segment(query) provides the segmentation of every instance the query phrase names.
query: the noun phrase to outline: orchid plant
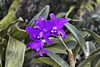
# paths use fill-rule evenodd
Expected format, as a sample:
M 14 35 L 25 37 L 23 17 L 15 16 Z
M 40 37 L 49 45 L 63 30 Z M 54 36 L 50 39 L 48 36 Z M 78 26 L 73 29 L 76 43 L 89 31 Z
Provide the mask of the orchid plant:
M 26 28 L 26 32 L 29 33 L 30 37 L 31 38 L 29 38 L 31 42 L 26 44 L 26 46 L 30 47 L 35 50 L 33 55 L 38 51 L 40 56 L 43 56 L 40 50 L 42 49 L 42 52 L 47 54 L 48 52 L 42 48 L 44 47 L 42 46 L 46 46 L 42 43 L 42 39 L 43 37 L 48 44 L 52 44 L 53 43 L 49 40 L 48 36 L 49 38 L 50 35 L 57 36 L 59 35 L 60 37 L 60 33 L 63 37 L 64 39 L 66 36 L 66 35 L 63 29 L 61 28 L 63 27 L 66 22 L 67 24 L 67 19 L 65 18 L 58 18 L 57 21 L 53 13 L 50 14 L 51 21 L 49 20 L 45 20 L 40 16 L 39 20 L 38 21 L 36 20 L 34 21 L 35 23 L 36 28 L 32 27 L 28 27 L 28 25 Z
M 68 17 L 67 19 L 68 13 L 72 12 L 69 9 L 69 12 L 65 13 L 60 13 L 58 16 L 53 14 L 54 13 L 49 13 L 49 7 L 47 4 L 37 15 L 33 17 L 28 26 L 26 26 L 25 30 L 20 29 L 17 25 L 16 27 L 15 24 L 24 20 L 21 18 L 19 18 L 11 23 L 0 23 L 0 67 L 28 67 L 28 65 L 36 63 L 46 63 L 54 67 L 76 67 L 74 66 L 81 67 L 87 67 L 91 66 L 96 67 L 100 67 L 99 59 L 97 58 L 100 58 L 100 47 L 96 48 L 94 44 L 91 42 L 85 42 L 85 39 L 91 34 L 100 45 L 100 36 L 92 31 L 85 28 L 83 32 L 80 31 L 74 26 L 70 23 L 67 21 L 69 21 Z M 50 20 L 47 20 L 48 15 L 48 13 L 50 17 Z M 63 17 L 64 17 L 66 15 L 66 18 L 60 18 Z M 69 30 L 69 32 L 66 36 L 66 34 Z M 63 14 L 64 16 L 60 15 Z M 60 56 L 64 55 L 63 56 L 63 57 Z M 82 59 L 82 60 L 80 59 L 81 57 Z M 2 63 L 5 62 L 5 64 Z M 81 56 L 82 54 L 82 58 Z M 38 57 L 40 58 L 37 58 Z
M 26 30 L 26 32 L 29 33 L 30 38 L 29 38 L 31 42 L 30 42 L 25 45 L 32 48 L 30 49 L 34 49 L 34 53 L 33 54 L 34 56 L 37 51 L 41 57 L 42 56 L 43 56 L 40 50 L 42 50 L 42 52 L 46 54 L 49 53 L 49 52 L 44 49 L 43 50 L 43 46 L 46 46 L 42 43 L 42 39 L 43 37 L 48 44 L 52 44 L 52 43 L 48 37 L 51 35 L 58 37 L 59 39 L 66 48 L 66 50 L 68 53 L 69 58 L 70 62 L 69 60 L 71 67 L 75 67 L 74 59 L 73 54 L 73 53 L 69 51 L 68 47 L 66 45 L 63 41 L 61 37 L 61 34 L 64 39 L 66 36 L 66 34 L 62 28 L 63 27 L 65 26 L 63 25 L 67 23 L 67 19 L 65 18 L 60 18 L 56 19 L 54 14 L 52 12 L 50 15 L 51 20 L 44 20 L 43 17 L 41 17 L 40 15 L 39 20 L 34 20 L 36 28 L 32 27 L 28 27 L 27 25 Z

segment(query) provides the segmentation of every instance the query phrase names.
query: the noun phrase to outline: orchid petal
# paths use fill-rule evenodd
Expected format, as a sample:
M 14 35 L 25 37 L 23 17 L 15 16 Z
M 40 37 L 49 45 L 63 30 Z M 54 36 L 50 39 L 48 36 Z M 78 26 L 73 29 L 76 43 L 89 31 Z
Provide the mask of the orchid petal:
M 66 34 L 64 30 L 63 29 L 59 29 L 58 31 L 62 36 L 64 39 L 66 36 Z
M 27 42 L 26 46 L 30 47 L 30 44 L 28 43 Z
M 54 21 L 56 20 L 55 16 L 52 12 L 50 15 L 51 20 Z
M 43 46 L 42 48 L 42 52 L 46 54 L 49 53 L 49 52 L 43 49 Z
M 65 18 L 58 18 L 55 24 L 57 25 L 55 26 L 59 29 L 63 27 L 65 23 L 66 24 L 67 23 L 67 19 Z
M 37 28 L 38 22 L 37 20 L 34 20 L 35 25 Z
M 44 20 L 42 16 L 40 16 L 38 21 Z
M 38 51 L 40 52 L 38 52 L 40 56 L 43 56 L 40 50 Z
M 32 31 L 31 30 L 35 29 L 32 27 L 28 27 L 27 25 L 26 30 L 27 33 L 32 33 Z
M 46 37 L 45 40 L 48 44 L 52 44 L 52 43 L 48 37 Z

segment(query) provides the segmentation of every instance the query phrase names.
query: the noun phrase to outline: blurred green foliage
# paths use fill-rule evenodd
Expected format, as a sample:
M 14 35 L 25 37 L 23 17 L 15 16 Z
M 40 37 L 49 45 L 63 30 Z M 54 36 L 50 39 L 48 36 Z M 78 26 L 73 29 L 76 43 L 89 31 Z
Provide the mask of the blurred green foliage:
M 44 53 L 44 57 L 40 57 L 36 52 L 36 55 L 32 55 L 34 51 L 30 48 L 25 46 L 25 44 L 29 42 L 29 37 L 25 30 L 20 29 L 17 25 L 16 27 L 15 24 L 23 20 L 21 17 L 16 20 L 15 21 L 16 17 L 14 13 L 15 9 L 19 6 L 20 2 L 20 0 L 15 0 L 10 7 L 7 15 L 2 19 L 1 18 L 0 25 L 0 67 L 29 67 L 27 66 L 36 63 L 45 63 L 53 67 L 70 67 L 67 55 L 68 56 L 65 48 L 57 38 L 55 37 L 50 38 L 53 43 L 53 44 L 50 45 L 44 42 L 46 41 L 43 40 L 45 45 L 47 45 L 43 48 L 49 51 L 49 54 L 45 55 Z M 70 50 L 71 48 L 74 55 L 74 56 L 76 67 L 84 67 L 82 66 L 89 67 L 100 67 L 100 35 L 99 35 L 91 30 L 84 28 L 85 27 L 92 22 L 96 21 L 99 25 L 100 23 L 100 15 L 98 15 L 96 14 L 93 6 L 91 5 L 95 5 L 96 8 L 98 6 L 97 3 L 99 0 L 96 2 L 92 0 L 87 0 L 89 1 L 83 1 L 82 4 L 80 4 L 77 16 L 75 14 L 75 18 L 71 18 L 68 16 L 72 13 L 71 12 L 75 10 L 76 6 L 71 6 L 69 10 L 66 12 L 62 12 L 56 15 L 56 18 L 60 18 L 63 17 L 67 18 L 69 22 L 65 24 L 65 25 L 64 29 L 67 35 L 65 39 L 63 39 L 64 41 L 67 45 Z M 48 5 L 46 5 L 38 14 L 34 16 L 32 20 L 29 22 L 29 26 L 33 26 L 34 28 L 34 21 L 35 19 L 39 19 L 39 16 L 41 16 L 45 19 L 49 18 L 48 17 L 50 6 Z M 90 15 L 93 11 L 94 14 L 92 15 L 86 20 L 82 17 L 82 13 L 85 8 L 89 11 Z M 96 40 L 87 40 L 87 37 L 88 39 L 90 35 L 91 36 Z M 1 8 L 3 6 L 1 5 L 0 5 Z M 76 1 L 77 3 L 77 0 L 73 0 Z M 1 2 L 3 0 L 0 0 Z M 73 25 L 74 23 L 75 25 L 75 26 Z M 57 41 L 54 41 L 55 40 Z

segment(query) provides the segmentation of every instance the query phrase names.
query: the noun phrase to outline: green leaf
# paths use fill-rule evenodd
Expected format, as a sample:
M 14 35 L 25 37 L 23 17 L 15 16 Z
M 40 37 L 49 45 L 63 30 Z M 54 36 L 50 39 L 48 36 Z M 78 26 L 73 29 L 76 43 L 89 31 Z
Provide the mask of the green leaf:
M 76 62 L 76 58 L 78 53 L 80 49 L 80 46 L 78 44 L 73 50 L 74 59 Z M 89 34 L 88 32 L 80 32 L 82 35 L 85 40 Z
M 100 0 L 97 0 L 97 3 L 100 3 Z
M 6 57 L 5 61 L 6 59 L 5 66 L 6 67 L 22 67 L 24 60 L 25 51 L 26 47 L 25 44 L 17 40 L 12 37 L 9 37 L 8 46 L 7 44 L 6 53 Z
M 18 27 L 15 27 L 11 28 L 11 29 L 9 33 L 9 35 L 19 40 L 21 40 L 28 36 L 28 35 L 25 30 L 19 29 Z
M 97 65 L 100 59 L 100 56 L 98 56 L 92 60 L 91 61 L 90 65 L 91 63 L 91 67 L 97 67 Z M 96 49 L 95 45 L 91 42 L 87 42 L 86 45 L 87 43 L 87 48 L 89 49 L 89 53 L 90 53 Z
M 97 56 L 97 57 L 91 60 L 91 66 L 95 66 L 99 63 L 100 59 L 100 56 Z M 95 49 L 95 50 L 91 52 L 89 56 L 93 56 L 95 54 L 100 53 L 100 48 L 99 48 Z
M 60 18 L 65 16 L 66 13 L 64 12 L 60 12 L 62 13 L 58 13 L 56 16 L 56 18 Z
M 2 59 L 3 49 L 4 49 L 1 45 L 0 48 L 0 67 L 2 67 Z
M 56 39 L 57 40 L 52 42 L 52 44 L 50 44 L 51 45 L 47 44 L 47 47 L 44 47 L 46 50 L 52 51 L 53 53 L 62 53 L 62 54 L 67 54 L 66 49 L 58 39 Z M 69 49 L 73 49 L 76 46 L 76 41 L 74 37 L 71 36 L 66 36 L 66 38 L 65 39 L 63 39 L 64 41 L 67 45 Z M 49 45 L 49 46 L 48 46 Z
M 74 36 L 81 47 L 83 50 L 85 55 L 85 52 L 87 49 L 84 38 L 82 36 L 78 30 L 72 25 L 69 23 L 65 24 L 65 25 L 68 29 Z
M 75 62 L 76 62 L 76 58 L 78 53 L 80 49 L 80 46 L 78 45 L 73 49 L 73 53 Z
M 94 10 L 93 8 L 92 5 L 88 4 L 90 3 L 84 2 L 88 8 L 89 7 L 93 12 Z
M 100 61 L 97 66 L 98 67 L 100 67 Z
M 81 62 L 77 67 L 83 67 L 93 59 L 99 56 L 100 56 L 100 53 L 97 53 L 97 54 L 90 56 Z
M 2 28 L 4 29 L 0 28 L 0 30 L 0 36 L 4 36 L 12 26 L 21 21 L 23 21 L 23 19 L 21 17 L 16 20 L 12 22 L 7 26 L 6 25 Z M 3 25 L 0 26 L 1 27 Z
M 75 19 L 67 18 L 68 21 L 81 21 L 83 20 Z
M 91 42 L 88 41 L 86 44 L 88 49 L 89 49 L 89 53 L 90 53 L 96 49 L 95 45 Z
M 93 4 L 97 7 L 97 6 L 96 2 L 95 2 L 91 0 L 88 1 Z
M 12 22 L 11 22 L 7 28 L 9 29 L 10 27 L 21 21 L 23 21 L 22 17 L 19 17 L 19 18 Z
M 62 67 L 70 67 L 68 63 L 64 61 L 61 57 L 54 53 L 50 51 L 49 51 L 48 55 L 55 61 Z
M 6 47 L 7 45 L 7 40 L 3 38 L 1 42 L 0 41 L 0 46 Z
M 97 53 L 99 53 L 100 49 L 100 47 L 91 52 L 89 56 L 91 56 Z
M 84 31 L 80 31 L 80 32 L 82 35 L 85 40 L 90 34 L 88 32 Z
M 82 17 L 82 12 L 84 8 L 84 1 L 80 7 L 79 12 L 79 16 Z
M 9 25 L 9 23 L 10 25 L 12 21 L 16 19 L 15 12 L 16 8 L 19 7 L 19 6 L 21 2 L 21 0 L 14 0 L 12 4 L 11 3 L 10 7 L 8 11 L 8 13 L 0 22 L 0 31 L 2 31 L 2 30 L 7 28 Z
M 48 16 L 50 7 L 49 5 L 46 5 L 38 14 L 34 16 L 32 20 L 30 21 L 29 26 L 33 26 L 34 22 L 34 20 L 38 19 L 36 20 L 38 20 L 41 15 L 45 20 L 46 20 Z
M 4 25 L 2 24 L 4 23 L 0 24 L 0 31 L 4 30 L 2 29 L 7 29 L 7 30 L 12 26 L 17 23 L 21 21 L 23 21 L 23 19 L 21 17 L 19 18 L 18 19 L 14 21 L 9 23 L 8 25 L 8 23 Z
M 100 45 L 100 36 L 94 32 L 88 29 L 83 28 L 85 29 L 84 30 L 91 34 Z
M 67 18 L 71 12 L 72 12 L 75 7 L 76 6 L 71 6 L 67 12 L 65 18 Z
M 54 53 L 58 53 L 67 54 L 65 47 L 61 44 L 54 44 L 53 46 L 45 47 L 44 50 L 45 48 L 48 52 L 48 50 L 54 52 Z
M 54 67 L 60 67 L 53 59 L 46 57 L 41 57 L 37 59 L 33 59 L 30 63 L 30 64 L 37 63 L 46 63 Z
M 98 56 L 92 60 L 91 61 L 91 67 L 97 67 L 98 63 L 99 65 L 100 59 L 100 55 Z
M 86 5 L 84 5 L 84 9 L 85 7 L 89 12 L 90 13 L 91 13 L 91 9 Z
M 34 50 L 33 51 L 30 47 L 27 47 L 31 49 L 27 50 L 26 48 L 27 52 L 26 50 L 25 53 L 24 65 L 28 65 L 31 61 L 29 60 L 32 60 L 33 57 L 35 57 L 39 56 L 38 52 L 34 53 L 36 54 L 34 55 L 33 56 Z

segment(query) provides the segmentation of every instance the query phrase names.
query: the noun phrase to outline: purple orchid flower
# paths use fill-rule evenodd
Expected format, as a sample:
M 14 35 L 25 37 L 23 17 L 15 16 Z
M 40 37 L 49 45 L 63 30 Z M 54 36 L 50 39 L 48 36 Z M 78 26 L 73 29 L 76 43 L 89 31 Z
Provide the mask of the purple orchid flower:
M 38 21 L 36 20 L 34 21 L 35 23 L 36 28 L 42 29 L 41 30 L 43 33 L 43 37 L 46 41 L 48 44 L 52 44 L 53 43 L 49 40 L 48 36 L 50 36 L 50 32 L 53 27 L 53 26 L 49 20 L 45 20 L 40 16 L 39 20 Z
M 26 32 L 29 33 L 30 37 L 29 40 L 30 38 L 31 42 L 26 44 L 26 46 L 31 47 L 31 49 L 34 49 L 34 54 L 33 54 L 34 56 L 36 52 L 39 52 L 39 55 L 42 56 L 43 56 L 40 50 L 42 50 L 43 53 L 47 54 L 49 52 L 45 50 L 44 51 L 43 46 L 46 46 L 42 43 L 42 39 L 43 33 L 40 29 L 36 28 L 30 27 L 27 26 L 26 28 Z
M 64 39 L 66 36 L 66 35 L 63 29 L 61 28 L 63 27 L 66 22 L 67 24 L 67 19 L 65 18 L 58 18 L 57 21 L 53 13 L 50 14 L 51 21 L 47 20 L 44 20 L 40 15 L 40 17 L 38 21 L 36 20 L 34 21 L 35 23 L 36 28 L 38 28 L 42 30 L 43 32 L 43 37 L 49 45 L 50 44 L 53 43 L 49 40 L 48 36 L 52 35 L 55 36 L 59 33 L 63 36 Z
M 46 46 L 41 42 L 43 41 L 39 42 L 41 41 L 37 42 L 31 42 L 26 44 L 26 46 L 31 47 L 31 49 L 34 49 L 34 51 L 33 55 L 35 55 L 36 52 L 39 52 L 39 55 L 42 56 L 43 56 L 40 50 L 42 50 L 43 53 L 47 54 L 49 52 L 45 50 L 44 51 L 43 46 Z
M 47 20 L 45 20 L 40 16 L 39 20 L 38 21 L 36 20 L 34 21 L 35 23 L 36 28 L 32 27 L 28 27 L 27 25 L 26 30 L 26 32 L 29 33 L 30 38 L 29 38 L 31 42 L 26 44 L 26 46 L 31 47 L 33 50 L 34 48 L 34 54 L 33 54 L 34 56 L 36 52 L 39 52 L 39 55 L 42 56 L 43 56 L 40 50 L 43 50 L 41 51 L 46 54 L 49 52 L 45 50 L 44 51 L 43 46 L 45 46 L 42 42 L 42 38 L 44 38 L 48 44 L 49 44 L 53 43 L 49 40 L 48 36 L 49 38 L 50 35 L 57 36 L 57 34 L 61 34 L 64 39 L 66 36 L 66 35 L 63 29 L 61 28 L 63 27 L 66 22 L 67 24 L 67 19 L 65 18 L 60 18 L 56 19 L 53 13 L 50 14 L 51 21 Z
M 43 33 L 42 32 L 40 29 L 32 27 L 28 27 L 27 25 L 26 30 L 26 32 L 29 33 L 30 37 L 29 39 L 32 41 L 37 41 L 42 40 Z
M 51 20 L 51 24 L 53 24 L 53 27 L 51 31 L 51 35 L 52 35 L 56 36 L 59 32 L 61 34 L 64 39 L 66 36 L 66 34 L 62 28 L 64 25 L 65 24 L 67 23 L 67 19 L 65 18 L 60 18 L 56 19 L 54 14 L 52 12 L 50 15 Z

